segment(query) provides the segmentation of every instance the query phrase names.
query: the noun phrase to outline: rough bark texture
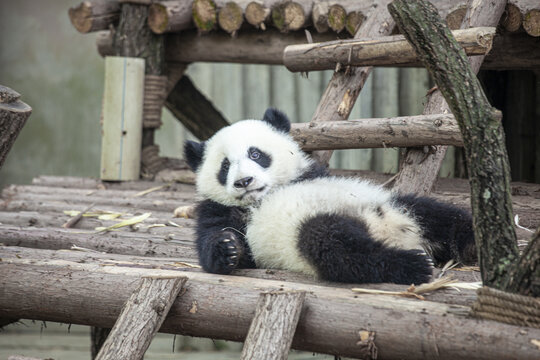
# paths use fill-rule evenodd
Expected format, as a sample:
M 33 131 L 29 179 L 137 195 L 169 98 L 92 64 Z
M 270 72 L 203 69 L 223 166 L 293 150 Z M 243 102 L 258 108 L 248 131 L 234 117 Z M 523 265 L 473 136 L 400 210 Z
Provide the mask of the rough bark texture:
M 18 135 L 24 126 L 28 118 L 31 114 L 32 108 L 23 102 L 19 100 L 20 94 L 10 88 L 0 85 L 0 168 L 1 168 Z
M 427 153 L 425 151 L 412 148 L 407 150 L 402 163 L 403 165 L 395 181 L 394 188 L 398 191 L 404 193 L 415 193 L 421 195 L 426 195 L 430 193 L 437 176 L 446 151 L 446 146 L 437 146 Z M 491 1 L 485 0 L 473 0 L 470 5 L 461 26 L 462 29 L 481 26 L 494 26 L 499 23 L 500 18 L 504 11 L 506 0 Z M 423 114 L 432 114 L 447 113 L 450 111 L 441 92 L 437 90 L 428 96 L 428 101 L 424 109 Z M 469 58 L 469 62 L 471 67 L 476 74 L 479 70 L 483 62 L 484 56 L 477 56 Z
M 103 345 L 96 358 L 97 360 L 114 359 L 136 360 L 142 359 L 154 336 L 160 328 L 172 305 L 186 281 L 187 277 L 144 277 L 137 288 L 126 302 L 119 317 Z
M 413 49 L 402 35 L 397 35 L 373 39 L 351 40 L 339 40 L 322 43 L 292 45 L 285 48 L 283 55 L 283 62 L 287 69 L 293 72 L 335 69 L 338 62 L 343 66 L 351 65 L 356 66 L 409 66 L 418 61 Z M 496 28 L 475 28 L 454 31 L 453 34 L 458 42 L 465 50 L 468 55 L 483 55 L 490 51 L 495 33 Z
M 475 74 L 470 67 L 463 51 L 453 38 L 449 29 L 442 23 L 435 9 L 431 4 L 424 1 L 396 0 L 388 7 L 401 31 L 411 43 L 447 101 L 460 126 L 468 164 L 475 238 L 479 255 L 479 261 L 484 285 L 501 288 L 501 281 L 507 273 L 509 264 L 516 260 L 518 253 L 513 221 L 510 191 L 510 174 L 500 113 L 490 105 Z
M 72 7 L 67 11 L 72 24 L 79 32 L 84 33 L 92 32 L 102 30 L 107 30 L 112 25 L 117 24 L 120 14 L 120 4 L 116 1 L 83 1 L 77 6 Z
M 371 71 L 371 67 L 362 67 L 354 68 L 350 67 L 345 71 L 335 71 L 319 103 L 311 121 L 315 123 L 325 121 L 347 120 L 349 115 L 360 92 Z M 394 27 L 394 22 L 385 7 L 389 1 L 383 0 L 380 3 L 378 8 L 372 12 L 368 19 L 364 22 L 355 35 L 355 39 L 364 38 L 372 38 L 389 35 Z M 320 163 L 327 165 L 333 152 L 327 149 L 326 151 L 317 151 L 313 153 L 313 157 Z
M 540 226 L 536 231 L 528 245 L 523 252 L 518 262 L 514 263 L 510 268 L 506 277 L 502 285 L 505 291 L 522 294 L 523 295 L 535 297 L 540 297 Z
M 211 137 L 215 132 L 224 127 L 229 125 L 228 121 L 222 115 L 205 96 L 198 91 L 187 76 L 183 76 L 169 94 L 165 103 L 165 105 L 173 114 L 194 136 L 201 140 L 205 140 Z
M 305 299 L 305 292 L 284 292 L 275 292 L 261 293 L 257 305 L 254 316 L 247 335 L 242 352 L 241 359 L 287 359 L 290 348 Z
M 454 314 L 467 312 L 469 308 L 387 296 L 356 295 L 348 289 L 343 289 L 270 280 L 254 280 L 236 276 L 218 276 L 206 273 L 127 268 L 120 265 L 102 266 L 98 264 L 13 258 L 0 261 L 0 270 L 3 275 L 0 279 L 0 316 L 66 322 L 104 327 L 111 327 L 119 314 L 124 301 L 137 286 L 140 276 L 187 276 L 190 280 L 186 285 L 186 293 L 177 298 L 160 330 L 164 332 L 241 341 L 245 339 L 261 291 L 274 291 L 282 288 L 294 291 L 307 291 L 305 302 L 306 311 L 301 314 L 292 348 L 352 357 L 363 355 L 360 345 L 362 331 L 375 332 L 379 359 L 401 358 L 405 354 L 412 358 L 469 359 L 537 359 L 540 351 L 530 340 L 540 339 L 540 329 L 518 327 L 459 316 Z
M 160 34 L 168 32 L 175 32 L 187 29 L 193 27 L 192 16 L 192 8 L 190 3 L 186 1 L 165 1 L 161 2 L 156 2 L 151 4 L 148 9 L 148 25 L 153 32 L 157 34 Z
M 92 326 L 90 329 L 91 345 L 90 343 L 91 359 L 95 359 L 106 340 L 111 331 L 111 328 L 101 328 Z
M 145 75 L 164 75 L 164 40 L 163 36 L 154 34 L 147 25 L 148 13 L 148 6 L 128 3 L 124 3 L 121 7 L 121 15 L 120 20 L 113 37 L 113 48 L 116 56 L 133 57 L 143 58 L 145 61 Z M 142 149 L 148 146 L 154 145 L 154 128 L 144 128 L 142 138 Z M 146 112 L 144 108 L 142 112 Z
M 404 147 L 434 145 L 449 145 L 462 146 L 461 134 L 457 123 L 452 115 L 422 115 L 417 116 L 389 118 L 367 119 L 314 123 L 300 123 L 292 125 L 291 134 L 295 140 L 300 144 L 303 150 L 308 151 L 330 149 L 374 148 L 385 147 Z

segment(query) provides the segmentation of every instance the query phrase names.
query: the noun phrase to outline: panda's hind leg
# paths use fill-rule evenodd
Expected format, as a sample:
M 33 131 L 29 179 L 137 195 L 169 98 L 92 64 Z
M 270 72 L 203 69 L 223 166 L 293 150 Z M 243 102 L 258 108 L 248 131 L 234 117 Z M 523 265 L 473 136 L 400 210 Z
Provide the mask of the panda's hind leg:
M 371 237 L 365 224 L 355 218 L 332 214 L 321 214 L 304 221 L 299 232 L 298 247 L 300 252 L 317 270 L 320 278 L 329 281 L 356 283 L 372 283 L 389 282 L 403 284 L 419 284 L 429 281 L 432 273 L 433 265 L 432 261 L 422 250 L 403 250 L 386 246 Z
M 436 264 L 440 266 L 453 259 L 464 264 L 475 264 L 477 256 L 472 223 L 472 218 L 469 212 L 450 204 L 441 202 L 431 198 L 418 196 L 411 194 L 406 195 L 397 195 L 394 200 L 398 205 L 404 207 L 416 220 L 419 224 L 423 232 L 423 236 L 427 241 L 433 258 Z

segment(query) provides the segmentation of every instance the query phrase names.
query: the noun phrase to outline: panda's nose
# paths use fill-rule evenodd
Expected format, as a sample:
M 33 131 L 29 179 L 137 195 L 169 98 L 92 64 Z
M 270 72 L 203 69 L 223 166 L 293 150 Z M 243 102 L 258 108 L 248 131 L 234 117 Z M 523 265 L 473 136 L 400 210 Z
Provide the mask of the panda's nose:
M 234 187 L 237 188 L 246 188 L 252 183 L 253 179 L 253 177 L 245 177 L 234 182 Z

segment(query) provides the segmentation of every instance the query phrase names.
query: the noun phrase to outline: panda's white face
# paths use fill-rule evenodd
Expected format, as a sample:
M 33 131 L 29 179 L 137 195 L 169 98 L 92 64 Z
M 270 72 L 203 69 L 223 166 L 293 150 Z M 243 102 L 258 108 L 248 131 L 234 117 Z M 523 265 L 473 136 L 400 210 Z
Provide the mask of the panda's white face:
M 269 123 L 258 120 L 244 120 L 222 129 L 205 143 L 202 161 L 197 170 L 197 192 L 204 197 L 228 206 L 245 206 L 254 205 L 268 193 L 278 186 L 288 183 L 297 178 L 313 163 L 289 135 L 272 127 Z

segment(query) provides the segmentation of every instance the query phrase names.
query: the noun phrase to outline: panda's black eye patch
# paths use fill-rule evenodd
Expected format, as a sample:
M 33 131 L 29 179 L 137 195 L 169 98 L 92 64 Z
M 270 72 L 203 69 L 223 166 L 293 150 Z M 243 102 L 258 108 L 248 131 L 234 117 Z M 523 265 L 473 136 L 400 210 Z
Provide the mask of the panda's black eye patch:
M 225 185 L 226 183 L 230 165 L 230 161 L 226 158 L 225 157 L 222 161 L 220 169 L 217 176 L 218 180 L 218 181 L 221 185 Z
M 259 149 L 255 147 L 250 147 L 248 150 L 248 154 L 249 158 L 264 168 L 268 168 L 271 164 L 272 159 L 271 159 L 270 155 L 267 154 Z

